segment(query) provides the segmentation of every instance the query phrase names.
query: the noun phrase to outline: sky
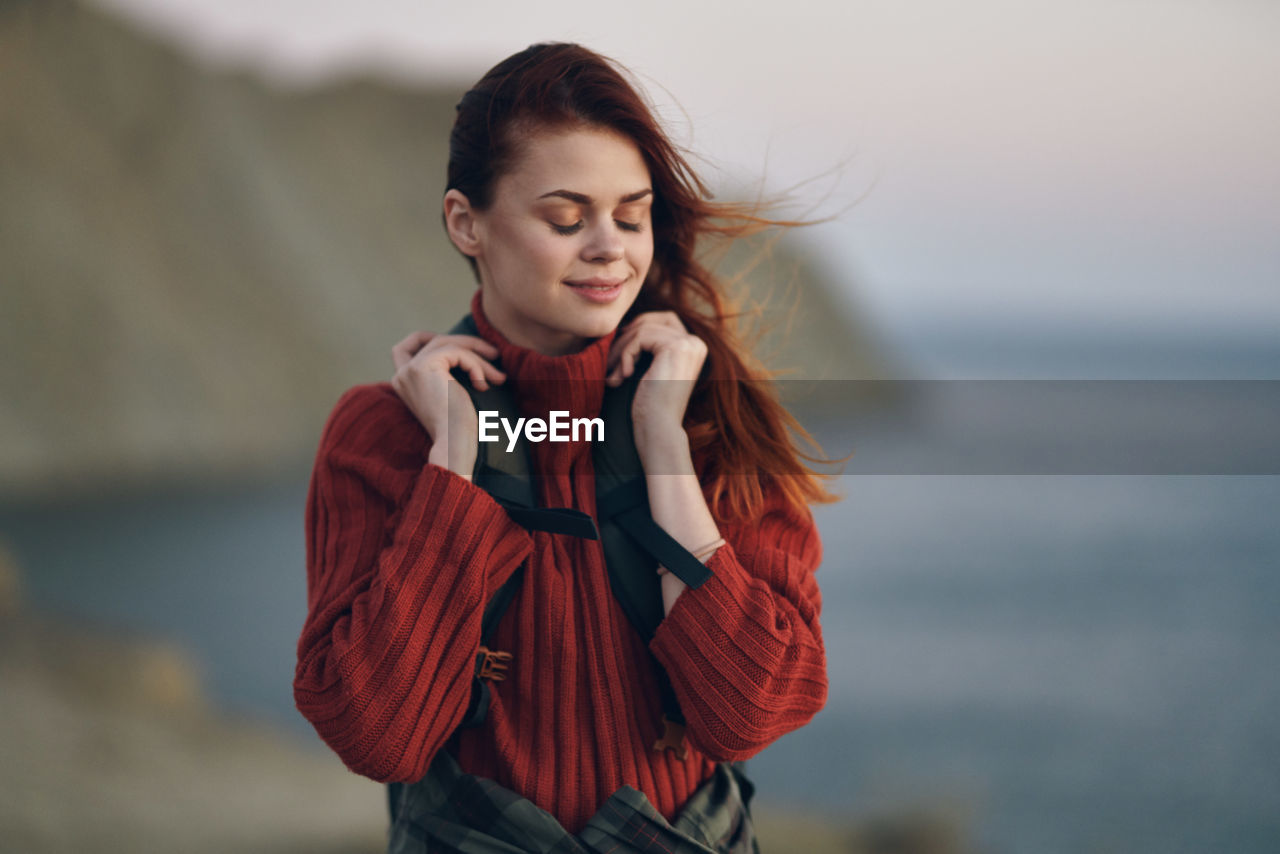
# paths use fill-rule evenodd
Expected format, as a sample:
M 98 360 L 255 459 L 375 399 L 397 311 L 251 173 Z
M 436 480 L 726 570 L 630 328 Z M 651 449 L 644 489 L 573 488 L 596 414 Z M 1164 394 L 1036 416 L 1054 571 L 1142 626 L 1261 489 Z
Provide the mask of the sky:
M 847 299 L 890 329 L 918 336 L 949 325 L 990 332 L 1060 329 L 1280 338 L 1280 4 L 1259 0 L 1131 0 L 912 2 L 675 3 L 443 3 L 384 0 L 341 3 L 291 0 L 97 0 L 185 43 L 211 63 L 255 68 L 284 85 L 303 86 L 360 68 L 410 80 L 443 80 L 465 87 L 502 58 L 538 40 L 576 40 L 621 61 L 637 75 L 678 141 L 694 150 L 712 184 L 739 192 L 796 190 L 794 213 L 837 214 L 836 220 L 800 234 L 844 287 Z

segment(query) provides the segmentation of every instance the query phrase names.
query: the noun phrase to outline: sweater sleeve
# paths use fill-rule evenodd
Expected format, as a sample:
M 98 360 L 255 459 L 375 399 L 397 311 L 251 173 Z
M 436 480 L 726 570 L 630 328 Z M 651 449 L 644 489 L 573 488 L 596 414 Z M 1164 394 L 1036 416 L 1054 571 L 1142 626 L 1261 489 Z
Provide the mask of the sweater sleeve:
M 762 518 L 745 523 L 719 525 L 727 544 L 718 549 L 706 563 L 713 574 L 702 586 L 683 590 L 651 640 L 651 650 L 667 672 L 686 719 L 686 733 L 692 745 L 713 761 L 747 760 L 781 736 L 807 723 L 825 705 L 828 688 L 824 647 L 819 622 L 821 596 L 814 574 L 822 558 L 821 542 L 811 514 L 789 511 L 776 496 Z
M 413 781 L 424 776 L 433 757 L 461 721 L 467 708 L 484 604 L 533 549 L 531 539 L 486 492 L 448 470 L 425 461 L 431 440 L 388 383 L 352 387 L 337 403 L 323 431 L 311 479 L 305 514 L 308 611 L 299 641 L 293 690 L 297 707 L 350 770 L 380 782 Z

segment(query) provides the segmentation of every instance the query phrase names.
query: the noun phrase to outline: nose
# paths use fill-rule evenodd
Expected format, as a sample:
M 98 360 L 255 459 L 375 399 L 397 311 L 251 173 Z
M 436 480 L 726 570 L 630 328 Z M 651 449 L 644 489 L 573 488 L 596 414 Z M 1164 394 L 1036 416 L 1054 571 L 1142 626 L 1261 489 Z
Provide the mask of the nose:
M 609 262 L 619 260 L 624 257 L 624 244 L 620 231 L 612 219 L 607 219 L 592 229 L 589 240 L 584 247 L 583 254 L 585 260 L 596 262 Z

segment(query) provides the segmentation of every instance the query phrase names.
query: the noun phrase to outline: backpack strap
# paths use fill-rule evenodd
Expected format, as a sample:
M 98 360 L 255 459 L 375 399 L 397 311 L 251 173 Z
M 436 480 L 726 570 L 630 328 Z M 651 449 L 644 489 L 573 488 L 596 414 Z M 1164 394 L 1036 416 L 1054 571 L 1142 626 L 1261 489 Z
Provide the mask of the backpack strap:
M 538 508 L 528 442 L 518 437 L 514 451 L 506 452 L 499 443 L 479 442 L 472 481 L 491 494 L 517 523 L 530 530 L 541 530 L 601 540 L 611 589 L 626 617 L 648 646 L 664 615 L 657 565 L 661 563 L 690 587 L 697 588 L 710 578 L 711 571 L 655 522 L 650 513 L 644 472 L 634 440 L 631 409 L 639 380 L 652 361 L 652 354 L 642 352 L 632 376 L 621 386 L 605 390 L 601 414 L 606 425 L 605 440 L 593 445 L 598 524 L 589 515 L 570 508 Z M 462 726 L 477 726 L 484 721 L 490 699 L 487 673 L 501 680 L 505 661 L 495 661 L 490 647 L 491 633 L 512 599 L 523 572 L 523 565 L 487 604 L 471 704 Z M 682 759 L 687 753 L 683 741 L 685 720 L 665 669 L 654 659 L 664 712 L 664 732 L 654 749 L 672 748 Z M 479 391 L 459 368 L 452 374 L 465 387 L 477 409 L 497 411 L 503 417 L 518 417 L 518 407 L 510 390 L 502 385 Z M 449 333 L 480 336 L 473 318 L 468 313 Z
M 654 521 L 650 512 L 644 471 L 635 445 L 631 411 L 639 380 L 652 361 L 652 355 L 645 351 L 638 360 L 634 372 L 622 386 L 606 390 L 602 416 L 607 428 L 604 442 L 596 443 L 592 453 L 596 476 L 596 510 L 601 520 L 610 520 L 629 535 L 632 543 L 668 569 L 690 587 L 697 589 L 711 577 L 711 571 Z M 655 627 L 662 617 L 659 607 L 657 619 L 651 621 Z M 653 636 L 650 630 L 645 637 Z
M 508 608 L 523 579 L 525 568 L 523 562 L 492 597 L 486 605 L 482 619 L 481 642 L 476 657 L 472 685 L 472 692 L 468 707 L 459 728 L 469 728 L 481 725 L 486 718 L 491 701 L 490 681 L 503 681 L 513 654 L 493 649 L 493 638 L 499 621 Z
M 606 389 L 601 415 L 606 425 L 605 441 L 593 446 L 593 459 L 596 481 L 596 507 L 611 589 L 625 615 L 648 646 L 664 616 L 660 579 L 655 571 L 660 563 L 695 589 L 710 577 L 710 571 L 652 519 L 643 468 L 635 445 L 631 409 L 640 378 L 653 359 L 647 351 L 640 356 L 631 377 L 620 386 Z M 666 670 L 653 658 L 663 709 L 663 732 L 653 749 L 673 749 L 682 760 L 688 753 L 683 741 L 685 720 Z

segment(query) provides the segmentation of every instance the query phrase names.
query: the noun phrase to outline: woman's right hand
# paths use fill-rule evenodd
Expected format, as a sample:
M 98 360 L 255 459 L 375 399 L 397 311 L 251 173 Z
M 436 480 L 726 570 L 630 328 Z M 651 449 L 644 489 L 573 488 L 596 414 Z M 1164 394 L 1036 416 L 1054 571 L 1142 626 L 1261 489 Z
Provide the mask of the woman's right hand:
M 475 463 L 478 438 L 477 413 L 466 390 L 449 372 L 457 366 L 469 375 L 473 384 L 480 390 L 505 381 L 506 375 L 490 362 L 500 354 L 496 347 L 480 337 L 416 331 L 391 348 L 396 371 L 391 381 L 392 387 L 421 423 L 433 442 L 427 460 L 469 479 Z

